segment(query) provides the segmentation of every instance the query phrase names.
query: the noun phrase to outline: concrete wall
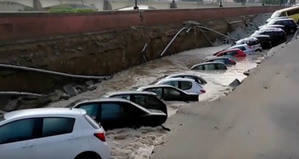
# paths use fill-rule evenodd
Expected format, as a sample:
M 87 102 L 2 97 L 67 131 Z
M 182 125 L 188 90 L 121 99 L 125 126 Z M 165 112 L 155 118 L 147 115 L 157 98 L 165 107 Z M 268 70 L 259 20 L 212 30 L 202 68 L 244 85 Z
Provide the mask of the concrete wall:
M 272 12 L 280 7 L 241 7 L 239 8 L 225 8 L 203 9 L 189 9 L 167 10 L 163 10 L 141 11 L 142 12 L 132 11 L 116 12 L 112 11 L 87 14 L 50 14 L 46 13 L 26 14 L 0 14 L 0 45 L 2 41 L 22 39 L 47 37 L 51 36 L 73 34 L 111 30 L 126 28 L 133 26 L 147 26 L 178 23 L 188 20 L 193 20 L 198 21 L 234 17 L 242 15 L 258 14 L 261 13 Z

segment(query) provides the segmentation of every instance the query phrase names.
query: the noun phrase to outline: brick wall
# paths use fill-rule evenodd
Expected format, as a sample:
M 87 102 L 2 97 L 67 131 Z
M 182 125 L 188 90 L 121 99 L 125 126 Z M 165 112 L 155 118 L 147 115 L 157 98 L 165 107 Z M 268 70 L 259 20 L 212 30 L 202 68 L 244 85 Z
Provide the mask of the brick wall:
M 134 26 L 145 25 L 145 26 L 176 23 L 188 20 L 195 20 L 197 21 L 211 19 L 215 19 L 245 15 L 273 12 L 275 10 L 280 9 L 280 7 L 236 7 L 237 8 L 189 9 L 159 10 L 141 11 L 142 12 L 132 11 L 125 11 L 119 12 L 113 11 L 84 14 L 60 14 L 38 13 L 6 13 L 0 14 L 0 41 L 5 41 L 10 40 L 47 37 L 70 34 L 74 34 L 112 30 Z

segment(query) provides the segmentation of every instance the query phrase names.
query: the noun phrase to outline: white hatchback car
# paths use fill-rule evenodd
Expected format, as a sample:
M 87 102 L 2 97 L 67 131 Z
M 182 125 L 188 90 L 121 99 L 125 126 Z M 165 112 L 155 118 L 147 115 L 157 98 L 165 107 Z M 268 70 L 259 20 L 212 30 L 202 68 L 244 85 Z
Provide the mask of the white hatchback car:
M 166 78 L 161 80 L 156 83 L 158 85 L 170 85 L 180 89 L 188 93 L 201 94 L 206 92 L 201 85 L 194 80 L 193 79 L 183 78 Z
M 110 154 L 108 146 L 105 140 L 105 134 L 103 128 L 98 125 L 95 121 L 88 116 L 84 110 L 63 108 L 43 108 L 39 109 L 33 109 L 21 110 L 5 113 L 0 118 L 0 158 L 3 159 L 88 159 L 106 159 L 110 158 Z
M 251 54 L 255 52 L 255 50 L 247 45 L 248 44 L 242 44 L 238 45 L 235 45 L 227 49 L 227 50 L 234 49 L 240 49 L 241 50 L 248 55 L 249 54 Z
M 251 49 L 255 51 L 262 51 L 262 48 L 260 42 L 257 38 L 253 37 L 248 37 L 237 41 L 236 44 L 237 45 L 247 44 L 249 49 Z

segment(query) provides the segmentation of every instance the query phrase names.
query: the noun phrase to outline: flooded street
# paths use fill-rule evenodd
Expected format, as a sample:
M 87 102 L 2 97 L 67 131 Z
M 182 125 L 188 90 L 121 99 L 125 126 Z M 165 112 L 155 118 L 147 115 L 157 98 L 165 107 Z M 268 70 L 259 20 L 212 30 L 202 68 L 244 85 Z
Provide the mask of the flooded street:
M 190 71 L 188 68 L 193 65 L 202 62 L 207 57 L 218 51 L 228 47 L 228 45 L 220 45 L 222 46 L 209 47 L 191 50 L 151 61 L 145 64 L 140 65 L 121 72 L 114 75 L 112 79 L 99 83 L 96 90 L 83 93 L 68 100 L 60 101 L 56 103 L 51 103 L 49 107 L 59 107 L 67 105 L 74 101 L 85 98 L 90 99 L 99 98 L 107 92 L 125 90 L 132 90 L 142 86 L 149 85 L 166 76 L 175 73 L 189 73 L 198 75 L 204 78 L 208 83 L 202 87 L 207 91 L 205 94 L 199 96 L 199 102 L 212 101 L 231 92 L 232 88 L 228 86 L 233 80 L 237 79 L 240 81 L 244 80 L 246 77 L 243 73 L 257 66 L 257 62 L 259 62 L 264 58 L 265 54 L 264 52 L 251 55 L 240 61 L 235 65 L 230 67 L 225 71 L 216 71 L 200 72 Z M 160 127 L 151 128 L 149 127 L 143 127 L 139 129 L 125 128 L 106 131 L 108 143 L 111 147 L 111 153 L 113 158 L 122 159 L 130 158 L 134 159 L 145 158 L 149 158 L 151 155 L 155 146 L 163 144 L 166 140 L 168 132 Z M 182 107 L 190 106 L 190 103 L 182 102 L 166 102 L 168 110 L 169 117 L 175 117 L 176 112 Z

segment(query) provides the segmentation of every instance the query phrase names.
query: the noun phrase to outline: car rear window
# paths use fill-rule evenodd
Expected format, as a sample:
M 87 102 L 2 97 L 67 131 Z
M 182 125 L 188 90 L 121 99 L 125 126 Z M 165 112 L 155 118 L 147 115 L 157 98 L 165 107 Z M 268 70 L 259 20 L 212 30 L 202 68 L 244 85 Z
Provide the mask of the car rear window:
M 213 64 L 208 64 L 206 65 L 205 66 L 205 70 L 214 70 L 215 69 L 215 65 Z
M 242 46 L 238 47 L 238 48 L 243 51 L 247 49 L 246 48 Z
M 259 44 L 259 41 L 257 40 L 250 40 L 252 41 L 248 41 L 247 44 L 248 45 L 250 46 Z
M 181 86 L 179 87 L 183 90 L 188 90 L 192 88 L 192 83 L 187 81 L 181 81 Z

